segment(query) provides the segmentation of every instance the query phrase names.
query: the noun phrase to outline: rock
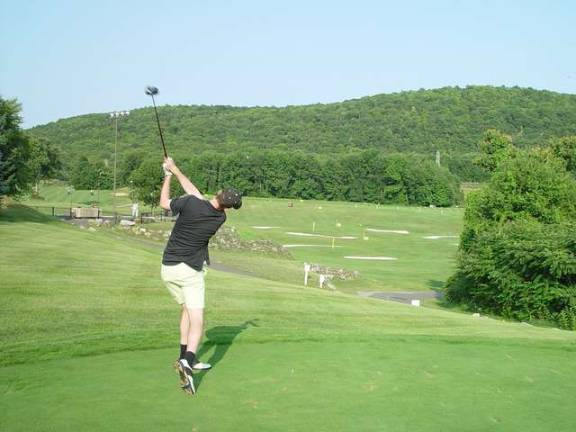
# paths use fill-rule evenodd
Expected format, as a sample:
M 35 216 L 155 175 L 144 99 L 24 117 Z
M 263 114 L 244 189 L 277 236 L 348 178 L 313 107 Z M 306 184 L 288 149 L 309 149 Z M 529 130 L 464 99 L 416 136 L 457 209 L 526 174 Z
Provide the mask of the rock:
M 88 231 L 94 232 L 98 231 L 93 227 L 90 227 L 89 226 Z
M 271 253 L 291 258 L 289 250 L 274 242 L 269 240 L 241 240 L 234 226 L 227 227 L 223 226 L 211 240 L 209 246 L 214 249 L 227 250 L 246 250 L 256 252 Z
M 471 316 L 475 318 L 479 318 L 480 316 L 480 314 L 479 313 L 475 313 Z
M 127 227 L 134 226 L 135 224 L 135 222 L 133 221 L 122 219 L 120 222 L 120 226 Z
M 324 266 L 317 264 L 310 264 L 310 271 L 316 273 L 325 275 L 329 279 L 347 280 L 351 280 L 355 279 L 359 277 L 359 271 L 349 271 L 344 269 L 332 268 Z

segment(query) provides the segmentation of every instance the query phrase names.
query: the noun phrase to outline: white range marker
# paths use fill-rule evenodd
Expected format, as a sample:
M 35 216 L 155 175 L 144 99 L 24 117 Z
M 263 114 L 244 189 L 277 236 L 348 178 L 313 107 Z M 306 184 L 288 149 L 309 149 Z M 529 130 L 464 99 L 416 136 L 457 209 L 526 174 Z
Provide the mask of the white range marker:
M 250 228 L 256 229 L 267 230 L 272 229 L 276 229 L 281 227 L 271 226 L 253 226 Z
M 366 231 L 382 233 L 386 233 L 405 234 L 403 235 L 409 234 L 409 231 L 403 230 L 396 230 L 380 229 L 376 229 L 368 228 L 364 230 Z
M 302 244 L 284 244 L 286 245 L 281 245 L 285 248 L 290 248 L 309 247 L 328 248 L 332 248 L 332 246 L 330 245 L 322 245 Z M 337 248 L 343 247 L 341 246 L 333 246 Z
M 394 257 L 378 256 L 345 256 L 344 258 L 349 259 L 366 260 L 370 260 L 389 261 L 396 260 L 398 259 Z
M 296 236 L 312 237 L 327 238 L 331 239 L 333 238 L 337 239 L 352 240 L 357 239 L 357 237 L 351 236 L 332 236 L 317 234 L 306 233 L 294 232 L 286 232 L 285 234 Z
M 421 238 L 435 240 L 439 239 L 448 238 L 458 238 L 458 236 L 448 235 L 440 235 L 436 236 L 425 236 Z

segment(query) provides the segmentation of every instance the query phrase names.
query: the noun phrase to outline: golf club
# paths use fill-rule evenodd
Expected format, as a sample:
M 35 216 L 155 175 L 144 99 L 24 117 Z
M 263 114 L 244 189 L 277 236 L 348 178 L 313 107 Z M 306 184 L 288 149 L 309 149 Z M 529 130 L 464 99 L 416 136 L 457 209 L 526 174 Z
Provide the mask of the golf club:
M 148 95 L 152 97 L 153 104 L 156 118 L 159 132 L 161 141 L 163 147 L 164 155 L 166 158 L 168 157 L 166 148 L 165 143 L 163 137 L 162 131 L 156 106 L 154 96 L 158 94 L 159 92 L 158 88 L 153 86 L 147 86 L 145 92 Z

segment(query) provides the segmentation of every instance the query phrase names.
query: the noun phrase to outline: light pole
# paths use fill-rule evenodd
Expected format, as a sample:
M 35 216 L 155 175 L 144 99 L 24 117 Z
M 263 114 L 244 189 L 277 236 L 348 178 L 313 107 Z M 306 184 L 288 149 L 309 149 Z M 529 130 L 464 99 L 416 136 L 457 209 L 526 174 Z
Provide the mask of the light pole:
M 70 202 L 70 208 L 72 208 L 72 194 L 74 190 L 74 187 L 70 185 L 67 189 L 67 192 L 69 196 Z
M 118 130 L 118 119 L 122 117 L 126 117 L 131 113 L 128 111 L 115 111 L 110 113 L 110 117 L 114 120 L 115 126 L 115 133 L 114 152 L 114 156 L 113 179 L 113 193 L 112 197 L 113 203 L 113 210 L 116 214 L 116 207 L 115 202 L 116 194 L 117 172 L 117 152 Z

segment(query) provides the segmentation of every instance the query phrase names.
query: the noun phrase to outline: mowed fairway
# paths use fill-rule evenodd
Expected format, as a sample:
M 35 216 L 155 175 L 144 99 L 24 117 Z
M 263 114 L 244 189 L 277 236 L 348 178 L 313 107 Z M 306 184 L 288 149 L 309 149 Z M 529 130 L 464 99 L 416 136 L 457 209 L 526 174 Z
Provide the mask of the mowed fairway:
M 228 225 L 236 227 L 242 238 L 271 240 L 288 247 L 295 260 L 290 264 L 283 261 L 270 261 L 265 267 L 253 259 L 231 254 L 213 254 L 216 258 L 230 265 L 255 274 L 283 274 L 282 280 L 296 282 L 302 280 L 303 262 L 360 271 L 360 279 L 336 283 L 339 290 L 352 293 L 359 291 L 422 291 L 441 288 L 449 276 L 453 273 L 463 215 L 463 208 L 428 208 L 356 203 L 257 198 L 247 197 L 241 211 L 231 211 L 228 215 Z M 67 206 L 67 189 L 60 185 L 46 185 L 40 190 L 46 202 L 39 200 L 25 200 L 28 205 Z M 75 202 L 85 205 L 90 202 L 90 191 L 75 191 L 72 196 Z M 110 191 L 101 191 L 102 204 L 110 212 L 112 203 Z M 171 222 L 151 225 L 167 229 L 171 229 Z M 125 206 L 128 198 L 118 198 L 117 203 Z M 129 213 L 129 207 L 119 207 L 119 211 Z
M 201 356 L 214 364 L 213 370 L 198 378 L 200 392 L 192 399 L 179 390 L 176 376 L 171 368 L 177 349 L 177 309 L 158 279 L 160 254 L 157 249 L 118 241 L 103 233 L 87 232 L 18 208 L 2 211 L 0 222 L 2 366 L 0 370 L 0 431 L 140 431 L 144 430 L 241 431 L 439 431 L 517 430 L 530 431 L 572 431 L 576 425 L 576 333 L 480 318 L 434 309 L 427 309 L 212 271 L 208 279 L 207 339 Z

